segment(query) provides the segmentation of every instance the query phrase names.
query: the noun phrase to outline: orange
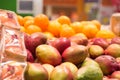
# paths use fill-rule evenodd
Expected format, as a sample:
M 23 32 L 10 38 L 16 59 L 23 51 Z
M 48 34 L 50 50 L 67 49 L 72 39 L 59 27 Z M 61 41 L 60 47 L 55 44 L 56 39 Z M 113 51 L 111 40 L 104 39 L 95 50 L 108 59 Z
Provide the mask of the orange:
M 52 33 L 55 37 L 59 37 L 61 28 L 62 25 L 57 21 L 50 21 L 50 23 L 48 27 L 48 30 L 47 31 Z
M 22 16 L 18 15 L 17 14 L 17 19 L 19 24 L 20 24 L 22 27 L 24 23 L 23 18 Z
M 101 29 L 101 23 L 97 20 L 92 20 L 91 22 L 96 25 L 99 30 Z
M 62 27 L 61 31 L 60 32 L 60 37 L 64 37 L 68 38 L 74 35 L 75 35 L 75 31 L 68 25 L 67 24 L 63 24 Z
M 73 22 L 73 24 L 72 22 L 70 26 L 74 29 L 74 31 L 77 33 L 81 33 L 82 31 L 83 25 L 79 22 Z
M 110 39 L 115 37 L 115 35 L 112 31 L 108 30 L 101 30 L 96 34 L 96 38 L 97 37 L 103 38 Z
M 24 24 L 27 20 L 34 20 L 34 17 L 32 16 L 27 16 L 23 17 L 23 19 L 24 23 L 23 21 Z
M 46 15 L 42 14 L 38 14 L 40 15 L 36 15 L 34 19 L 34 21 L 35 25 L 39 26 L 42 30 L 42 31 L 46 31 L 48 27 L 49 23 L 49 19 Z
M 57 21 L 62 24 L 68 24 L 68 26 L 71 22 L 70 18 L 64 15 L 59 17 L 58 17 Z
M 26 28 L 26 32 L 29 34 L 31 34 L 37 32 L 41 32 L 41 28 L 36 25 L 30 25 Z
M 22 25 L 20 28 L 21 33 L 22 32 L 26 32 L 26 30 Z
M 98 31 L 99 31 L 97 27 L 93 24 L 87 24 L 89 25 L 85 25 L 82 30 L 82 34 L 83 32 L 87 37 L 88 38 L 94 38 Z
M 31 20 L 27 20 L 24 24 L 25 29 L 26 28 L 30 25 L 33 25 L 34 24 L 34 20 L 30 19 Z

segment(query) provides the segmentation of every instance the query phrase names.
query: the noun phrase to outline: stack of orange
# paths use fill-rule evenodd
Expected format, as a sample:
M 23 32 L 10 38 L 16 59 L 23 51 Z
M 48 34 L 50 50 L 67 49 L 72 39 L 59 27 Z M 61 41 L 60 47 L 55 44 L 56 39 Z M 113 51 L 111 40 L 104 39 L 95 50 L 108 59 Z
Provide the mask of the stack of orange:
M 19 15 L 16 17 L 18 17 L 18 21 L 21 26 L 21 31 L 23 32 L 27 32 L 25 33 L 31 34 L 35 32 L 42 32 L 50 38 L 55 37 L 66 37 L 68 38 L 76 34 L 82 33 L 83 34 L 89 39 L 90 38 L 98 37 L 105 38 L 113 38 L 115 36 L 113 32 L 111 31 L 101 30 L 101 23 L 97 20 L 88 21 L 84 21 L 78 22 L 80 21 L 72 22 L 71 22 L 70 18 L 64 15 L 65 16 L 61 16 L 59 17 L 54 21 L 51 20 L 50 22 L 49 18 L 44 14 L 39 14 L 34 17 L 32 16 L 27 16 L 23 17 Z
M 48 32 L 52 33 L 55 37 L 59 37 L 60 35 L 60 33 L 62 26 L 58 21 L 50 21 L 49 25 L 47 29 Z
M 34 21 L 35 25 L 39 26 L 44 33 L 47 29 L 49 24 L 49 19 L 46 15 L 42 14 L 38 14 L 40 15 L 37 15 L 34 17 Z
M 75 35 L 75 31 L 67 24 L 63 24 L 62 27 L 61 31 L 60 32 L 60 37 L 67 37 L 68 38 L 74 35 Z
M 44 28 L 45 30 L 48 26 L 49 22 L 49 20 L 47 16 L 43 14 L 40 14 L 34 17 L 32 16 L 27 16 L 23 17 L 19 15 L 18 15 L 17 19 L 18 17 L 18 21 L 21 26 L 21 31 L 23 32 L 27 32 L 25 33 L 31 34 L 35 32 L 40 32 L 44 31 Z

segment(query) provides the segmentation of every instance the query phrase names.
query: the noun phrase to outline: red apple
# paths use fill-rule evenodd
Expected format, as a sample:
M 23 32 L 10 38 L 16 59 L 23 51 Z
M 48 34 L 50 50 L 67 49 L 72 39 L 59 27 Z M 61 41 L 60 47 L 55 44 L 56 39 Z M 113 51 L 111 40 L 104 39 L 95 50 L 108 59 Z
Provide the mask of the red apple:
M 54 47 L 61 53 L 67 48 L 71 45 L 71 43 L 69 39 L 64 37 L 59 37 L 61 38 L 57 38 L 53 40 L 49 41 L 48 40 L 48 44 Z

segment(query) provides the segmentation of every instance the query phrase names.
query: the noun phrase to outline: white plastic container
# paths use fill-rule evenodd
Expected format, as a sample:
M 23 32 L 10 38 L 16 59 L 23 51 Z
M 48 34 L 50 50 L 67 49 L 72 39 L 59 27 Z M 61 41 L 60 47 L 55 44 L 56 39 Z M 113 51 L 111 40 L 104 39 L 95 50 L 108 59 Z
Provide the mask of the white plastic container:
M 120 13 L 115 13 L 113 14 L 112 15 L 110 21 L 111 30 L 118 36 L 120 36 Z

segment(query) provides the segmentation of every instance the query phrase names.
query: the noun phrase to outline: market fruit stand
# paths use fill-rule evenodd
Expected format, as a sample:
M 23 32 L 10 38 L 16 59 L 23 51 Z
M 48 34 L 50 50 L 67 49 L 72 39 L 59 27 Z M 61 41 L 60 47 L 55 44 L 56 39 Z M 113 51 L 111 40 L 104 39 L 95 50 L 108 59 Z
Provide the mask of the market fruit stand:
M 104 28 L 101 23 L 97 20 L 85 21 L 81 21 L 71 22 L 70 18 L 64 15 L 59 17 L 54 21 L 50 20 L 49 19 L 45 14 L 40 14 L 34 17 L 33 16 L 17 17 L 21 15 L 17 15 L 14 12 L 6 10 L 0 10 L 0 18 L 1 36 L 0 34 L 1 39 L 0 44 L 1 48 L 0 59 L 0 79 L 3 80 L 84 80 L 82 79 L 87 80 L 87 79 L 92 80 L 106 80 L 114 79 L 119 80 L 120 78 L 120 77 L 116 75 L 120 75 L 120 37 L 114 33 L 113 33 L 111 29 Z M 25 27 L 26 21 L 30 22 Z M 22 25 L 21 21 L 23 21 Z M 107 26 L 110 27 L 110 25 Z

